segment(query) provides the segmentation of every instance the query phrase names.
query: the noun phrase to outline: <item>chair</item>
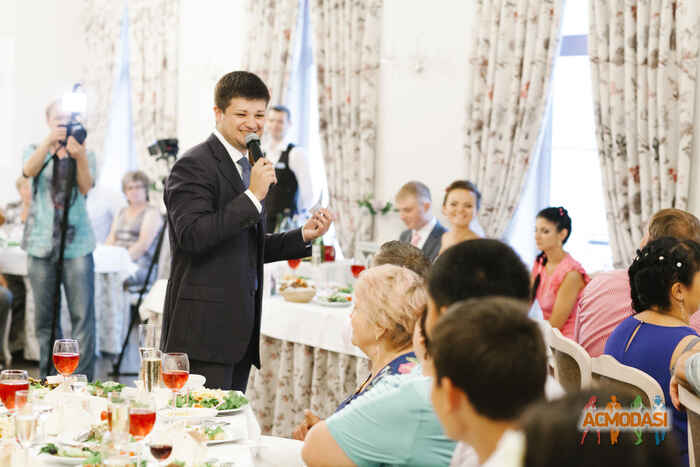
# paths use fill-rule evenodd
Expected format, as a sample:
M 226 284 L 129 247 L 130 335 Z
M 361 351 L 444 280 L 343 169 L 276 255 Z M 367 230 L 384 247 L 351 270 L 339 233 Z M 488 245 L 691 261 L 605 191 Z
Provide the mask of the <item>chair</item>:
M 550 331 L 549 336 L 545 336 L 545 341 L 548 341 L 552 354 L 555 377 L 567 393 L 576 392 L 580 390 L 589 388 L 592 380 L 591 373 L 591 358 L 585 349 L 573 340 L 563 336 L 558 329 L 549 327 Z
M 658 395 L 660 397 L 661 403 L 665 404 L 665 399 L 663 391 L 658 382 L 652 377 L 646 373 L 638 369 L 623 364 L 619 362 L 613 357 L 609 355 L 602 355 L 591 360 L 593 379 L 594 383 L 598 385 L 607 387 L 613 391 L 618 391 L 622 394 L 629 394 L 634 397 L 641 396 L 643 402 L 646 407 L 652 407 L 652 403 Z M 632 401 L 619 400 L 624 405 L 629 405 Z
M 688 441 L 689 461 L 689 465 L 696 465 L 696 452 L 700 453 L 700 398 L 695 394 L 679 384 L 679 399 L 682 406 L 686 408 L 687 418 Z

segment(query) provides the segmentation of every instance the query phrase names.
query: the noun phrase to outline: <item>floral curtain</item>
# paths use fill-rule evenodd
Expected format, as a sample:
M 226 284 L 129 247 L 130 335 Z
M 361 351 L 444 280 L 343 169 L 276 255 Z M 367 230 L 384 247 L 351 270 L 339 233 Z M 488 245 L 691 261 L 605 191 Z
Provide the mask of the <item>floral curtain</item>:
M 330 206 L 338 216 L 335 224 L 339 243 L 346 256 L 354 254 L 356 242 L 360 240 L 370 240 L 373 235 L 373 220 L 368 211 L 359 206 L 358 202 L 374 191 L 376 146 L 376 133 L 382 4 L 382 0 L 312 0 L 312 25 L 314 33 L 315 62 L 317 66 L 319 103 L 319 127 L 328 183 Z
M 85 40 L 87 52 L 86 66 L 84 72 L 83 86 L 87 97 L 85 124 L 88 134 L 86 145 L 97 154 L 98 159 L 101 159 L 110 114 L 113 81 L 119 59 L 118 46 L 120 34 L 123 4 L 119 2 L 115 2 L 84 0 L 81 9 L 82 36 Z
M 467 177 L 477 185 L 483 196 L 479 219 L 488 237 L 501 237 L 515 213 L 524 184 L 530 162 L 537 149 L 550 87 L 553 63 L 558 51 L 563 0 L 499 0 L 495 1 L 476 0 L 473 40 L 474 46 L 469 64 L 468 78 L 465 153 L 468 165 Z
M 271 104 L 277 104 L 284 103 L 285 97 L 292 68 L 294 41 L 298 17 L 299 0 L 248 0 L 246 7 L 248 18 L 248 43 L 247 52 L 244 56 L 244 64 L 243 68 L 258 75 L 267 84 L 271 94 Z
M 608 225 L 615 267 L 625 267 L 630 263 L 650 217 L 657 210 L 668 207 L 687 208 L 689 191 L 689 173 L 693 147 L 693 132 L 698 46 L 698 0 L 591 0 L 589 45 L 595 106 L 596 133 L 605 195 Z
M 177 73 L 179 14 L 180 1 L 164 0 L 128 0 L 130 43 L 130 59 L 129 64 L 132 90 L 131 94 L 134 149 L 140 169 L 144 171 L 152 181 L 158 181 L 167 175 L 167 168 L 162 161 L 158 162 L 148 153 L 147 147 L 158 139 L 177 137 Z

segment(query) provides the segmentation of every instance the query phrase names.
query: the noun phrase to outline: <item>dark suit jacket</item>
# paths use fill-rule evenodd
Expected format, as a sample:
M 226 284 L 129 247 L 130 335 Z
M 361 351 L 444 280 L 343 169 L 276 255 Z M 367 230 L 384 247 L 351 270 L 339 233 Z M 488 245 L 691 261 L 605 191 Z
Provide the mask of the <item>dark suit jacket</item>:
M 432 263 L 438 255 L 441 248 L 441 240 L 442 236 L 447 230 L 437 220 L 435 225 L 431 231 L 422 248 L 422 251 L 429 260 Z M 402 232 L 400 235 L 399 241 L 407 243 L 411 242 L 412 231 L 410 229 Z
M 167 181 L 164 198 L 167 209 L 172 257 L 171 273 L 165 299 L 162 330 L 161 347 L 164 351 L 186 352 L 191 359 L 232 365 L 242 359 L 249 345 L 254 345 L 253 363 L 259 367 L 259 339 L 263 282 L 263 263 L 310 255 L 310 247 L 303 242 L 300 229 L 280 234 L 264 234 L 264 211 L 260 214 L 248 196 L 238 171 L 222 143 L 212 134 L 206 141 L 190 149 L 175 164 Z

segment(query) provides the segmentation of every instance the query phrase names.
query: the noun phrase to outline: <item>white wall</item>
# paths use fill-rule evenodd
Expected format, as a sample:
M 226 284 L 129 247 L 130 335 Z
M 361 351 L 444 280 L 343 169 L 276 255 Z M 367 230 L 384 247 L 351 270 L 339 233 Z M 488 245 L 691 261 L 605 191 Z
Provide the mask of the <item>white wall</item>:
M 9 80 L 15 91 L 9 96 L 0 94 L 0 137 L 6 150 L 0 160 L 0 205 L 19 198 L 13 185 L 15 180 L 21 173 L 21 158 L 24 148 L 29 144 L 39 142 L 49 132 L 45 120 L 45 107 L 50 100 L 70 90 L 73 83 L 81 80 L 86 49 L 79 29 L 79 16 L 83 2 L 79 0 L 47 1 L 41 3 L 40 9 L 35 2 L 16 0 L 3 0 L 0 4 L 0 44 L 11 44 L 14 64 L 0 59 L 0 79 Z
M 441 218 L 440 208 L 445 187 L 455 179 L 464 177 L 466 165 L 463 153 L 463 131 L 465 120 L 465 101 L 467 61 L 473 8 L 472 1 L 435 0 L 428 2 L 421 0 L 385 0 L 383 20 L 378 127 L 378 141 L 375 198 L 382 201 L 393 200 L 394 195 L 404 182 L 414 179 L 422 180 L 431 189 L 435 213 Z M 396 213 L 378 217 L 376 223 L 377 241 L 382 242 L 397 238 L 403 226 Z

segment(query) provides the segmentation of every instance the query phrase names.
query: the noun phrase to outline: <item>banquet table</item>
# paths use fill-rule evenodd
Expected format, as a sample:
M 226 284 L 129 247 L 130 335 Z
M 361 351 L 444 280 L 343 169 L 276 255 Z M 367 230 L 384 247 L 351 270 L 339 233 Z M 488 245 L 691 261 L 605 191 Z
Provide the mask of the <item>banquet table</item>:
M 322 418 L 331 415 L 339 403 L 360 386 L 369 374 L 369 362 L 362 352 L 350 342 L 351 331 L 349 318 L 352 307 L 328 307 L 313 303 L 289 303 L 278 295 L 271 295 L 267 289 L 264 295 L 262 309 L 260 347 L 261 369 L 252 368 L 246 393 L 250 400 L 263 434 L 285 437 L 291 437 L 294 426 L 303 420 L 304 410 L 309 409 Z M 323 281 L 345 283 L 349 282 L 349 263 L 339 262 L 335 263 L 324 263 L 320 268 L 305 264 L 293 273 Z M 155 283 L 142 305 L 140 311 L 142 317 L 157 320 L 162 311 L 167 281 L 162 280 Z M 265 266 L 265 282 L 268 287 L 274 274 L 279 276 L 290 272 L 285 263 L 273 263 Z
M 116 354 L 120 352 L 128 323 L 130 300 L 129 294 L 123 290 L 122 283 L 136 268 L 125 249 L 113 246 L 98 245 L 93 254 L 95 266 L 95 316 L 97 324 L 97 342 L 99 351 Z M 27 276 L 27 253 L 18 246 L 5 246 L 0 249 L 0 273 L 22 276 L 27 292 L 25 314 L 25 333 L 24 358 L 28 360 L 39 360 L 39 348 L 34 326 L 35 306 L 32 289 Z M 67 323 L 67 313 L 62 312 L 62 322 Z M 63 293 L 62 310 L 66 310 L 66 301 Z

